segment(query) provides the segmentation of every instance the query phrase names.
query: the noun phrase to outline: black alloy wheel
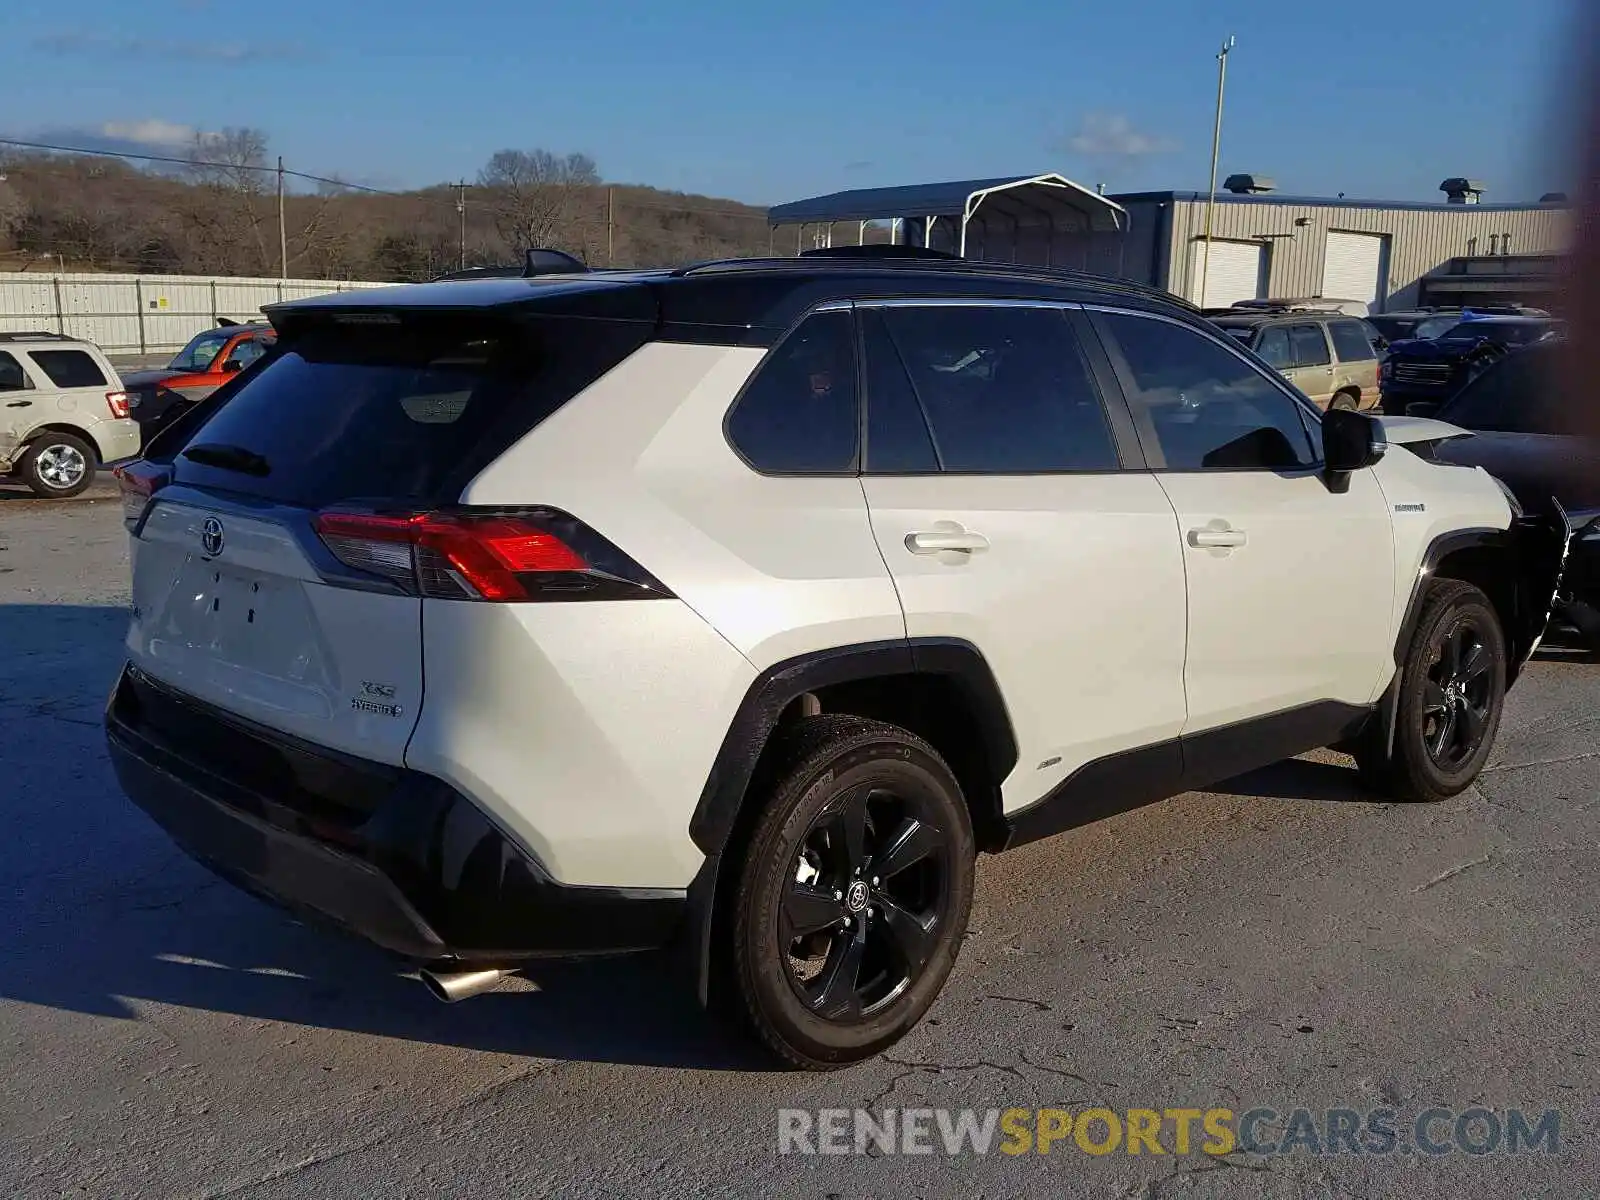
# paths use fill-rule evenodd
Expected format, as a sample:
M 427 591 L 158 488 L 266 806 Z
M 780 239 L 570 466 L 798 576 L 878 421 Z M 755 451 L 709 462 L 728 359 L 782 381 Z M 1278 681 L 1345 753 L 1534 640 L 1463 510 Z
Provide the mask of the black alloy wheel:
M 794 877 L 779 907 L 780 942 L 786 949 L 786 965 L 791 985 L 806 1007 L 828 1020 L 855 1020 L 875 1014 L 903 994 L 925 964 L 946 920 L 951 883 L 945 835 L 920 797 L 899 795 L 893 787 L 862 783 L 842 795 L 814 818 L 802 839 Z
M 973 886 L 975 848 L 970 816 L 958 782 L 932 746 L 900 727 L 854 717 L 827 715 L 798 720 L 771 749 L 767 801 L 747 844 L 731 911 L 733 979 L 752 1030 L 782 1061 L 807 1069 L 834 1069 L 875 1055 L 903 1037 L 930 1007 L 949 975 L 965 933 Z
M 1356 741 L 1354 753 L 1365 783 L 1375 789 L 1402 801 L 1436 802 L 1461 793 L 1477 779 L 1488 759 L 1501 719 L 1509 671 L 1507 645 L 1497 612 L 1483 591 L 1463 581 L 1441 578 L 1428 583 L 1392 687 L 1393 731 L 1380 719 L 1371 719 Z
M 1492 670 L 1495 664 L 1476 613 L 1464 612 L 1453 623 L 1441 627 L 1432 644 L 1422 705 L 1424 719 L 1423 740 L 1429 757 L 1442 772 L 1456 773 L 1478 751 L 1491 719 L 1491 707 L 1496 700 Z

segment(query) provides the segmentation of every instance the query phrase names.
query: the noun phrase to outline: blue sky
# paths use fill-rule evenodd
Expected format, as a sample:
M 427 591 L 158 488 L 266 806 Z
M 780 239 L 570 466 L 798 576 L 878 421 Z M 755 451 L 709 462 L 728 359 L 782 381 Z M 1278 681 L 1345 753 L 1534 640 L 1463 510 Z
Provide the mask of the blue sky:
M 1269 173 L 1285 192 L 1436 200 L 1439 180 L 1460 173 L 1487 180 L 1489 201 L 1529 200 L 1562 183 L 1564 157 L 1557 135 L 1575 8 L 1568 0 L 1452 0 L 1448 3 L 1268 3 L 1264 0 L 962 0 L 817 1 L 791 7 L 722 0 L 563 2 L 548 0 L 279 0 L 253 5 L 207 0 L 10 0 L 0 51 L 0 133 L 162 147 L 194 130 L 258 126 L 293 168 L 394 188 L 468 177 L 499 147 L 588 152 L 606 178 L 767 203 L 846 188 L 1051 170 L 1116 191 L 1207 186 L 1217 47 L 1228 32 L 1239 38 L 1230 69 L 1222 170 Z

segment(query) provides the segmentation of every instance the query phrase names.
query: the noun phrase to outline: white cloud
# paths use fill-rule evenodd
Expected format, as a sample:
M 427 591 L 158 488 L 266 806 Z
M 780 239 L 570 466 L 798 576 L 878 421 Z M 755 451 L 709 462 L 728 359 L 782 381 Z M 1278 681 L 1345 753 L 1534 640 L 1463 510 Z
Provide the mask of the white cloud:
M 1137 130 L 1127 115 L 1097 112 L 1087 114 L 1081 120 L 1077 131 L 1064 140 L 1065 148 L 1080 154 L 1107 157 L 1130 158 L 1169 153 L 1178 147 L 1171 139 Z
M 146 146 L 162 147 L 187 146 L 193 144 L 197 137 L 204 139 L 215 135 L 205 134 L 191 126 L 154 118 L 131 122 L 106 122 L 99 127 L 99 132 L 104 137 Z

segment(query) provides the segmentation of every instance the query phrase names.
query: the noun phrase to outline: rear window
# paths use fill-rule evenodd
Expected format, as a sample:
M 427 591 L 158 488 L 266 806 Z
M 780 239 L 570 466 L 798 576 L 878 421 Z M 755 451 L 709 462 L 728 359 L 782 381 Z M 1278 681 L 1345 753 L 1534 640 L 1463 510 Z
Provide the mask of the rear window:
M 64 389 L 73 388 L 104 387 L 107 383 L 106 378 L 90 355 L 80 350 L 33 350 L 30 356 L 56 387 Z
M 431 316 L 391 325 L 352 325 L 314 328 L 282 343 L 277 353 L 230 394 L 225 391 L 179 446 L 161 445 L 160 456 L 173 462 L 176 481 L 316 508 L 342 502 L 427 506 L 452 502 L 473 476 L 529 430 L 649 340 L 650 326 L 641 323 L 555 318 L 516 322 Z

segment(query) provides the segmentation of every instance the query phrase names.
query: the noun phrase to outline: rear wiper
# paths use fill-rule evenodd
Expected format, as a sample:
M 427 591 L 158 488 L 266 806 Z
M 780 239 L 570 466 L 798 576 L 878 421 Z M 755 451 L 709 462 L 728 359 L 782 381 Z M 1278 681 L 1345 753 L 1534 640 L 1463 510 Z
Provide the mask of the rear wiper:
M 271 470 L 268 460 L 263 456 L 246 448 L 230 444 L 206 443 L 191 446 L 181 451 L 181 456 L 199 464 L 261 477 L 268 475 Z

